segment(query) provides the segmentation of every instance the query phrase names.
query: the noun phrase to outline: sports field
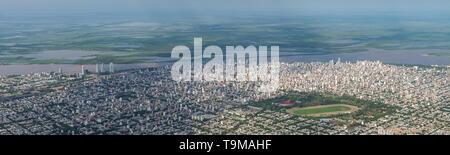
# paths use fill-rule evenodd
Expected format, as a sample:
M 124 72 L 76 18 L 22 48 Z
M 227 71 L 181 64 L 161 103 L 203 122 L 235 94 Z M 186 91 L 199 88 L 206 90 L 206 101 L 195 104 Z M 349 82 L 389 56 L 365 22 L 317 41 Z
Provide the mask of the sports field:
M 354 106 L 342 104 L 336 104 L 332 105 L 328 105 L 316 106 L 301 108 L 292 108 L 286 111 L 289 113 L 296 115 L 300 115 L 313 116 L 317 117 L 318 116 L 323 116 L 336 114 L 347 113 L 348 113 L 359 110 L 358 109 L 358 108 Z

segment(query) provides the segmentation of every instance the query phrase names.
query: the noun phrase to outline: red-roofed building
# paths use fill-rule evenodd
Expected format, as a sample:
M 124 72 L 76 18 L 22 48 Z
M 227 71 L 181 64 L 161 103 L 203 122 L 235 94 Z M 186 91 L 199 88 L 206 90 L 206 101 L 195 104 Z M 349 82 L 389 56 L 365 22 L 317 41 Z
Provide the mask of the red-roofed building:
M 277 104 L 282 104 L 286 105 L 287 104 L 292 105 L 295 103 L 291 102 L 291 100 L 285 100 L 287 101 L 282 101 Z

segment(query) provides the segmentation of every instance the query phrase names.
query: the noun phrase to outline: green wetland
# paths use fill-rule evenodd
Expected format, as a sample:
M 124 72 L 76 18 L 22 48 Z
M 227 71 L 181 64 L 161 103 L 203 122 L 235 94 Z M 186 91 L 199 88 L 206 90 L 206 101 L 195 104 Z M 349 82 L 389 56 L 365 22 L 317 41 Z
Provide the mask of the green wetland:
M 286 62 L 307 62 L 336 60 L 340 57 L 342 61 L 370 60 L 374 61 L 379 60 L 385 63 L 400 64 L 450 65 L 450 19 L 434 15 L 410 16 L 403 14 L 312 15 L 292 14 L 294 15 L 270 15 L 263 17 L 248 15 L 237 16 L 227 15 L 219 15 L 206 19 L 186 17 L 160 17 L 148 16 L 96 18 L 85 16 L 61 17 L 48 17 L 44 16 L 30 17 L 18 17 L 0 16 L 0 64 L 4 65 L 31 64 L 64 64 L 83 65 L 114 62 L 116 64 L 131 64 L 169 62 L 174 60 L 169 58 L 172 48 L 179 45 L 186 45 L 192 49 L 194 37 L 203 37 L 203 46 L 216 45 L 224 49 L 226 45 L 258 46 L 280 46 L 280 60 Z

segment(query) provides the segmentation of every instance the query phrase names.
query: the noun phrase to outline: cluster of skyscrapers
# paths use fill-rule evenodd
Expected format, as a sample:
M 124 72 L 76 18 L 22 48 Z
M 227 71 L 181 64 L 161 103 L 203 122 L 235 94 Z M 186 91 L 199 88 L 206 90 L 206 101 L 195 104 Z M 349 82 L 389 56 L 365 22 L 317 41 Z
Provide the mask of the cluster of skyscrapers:
M 95 69 L 95 73 L 102 73 L 107 72 L 104 69 L 104 64 L 102 63 L 101 65 L 97 64 L 96 65 Z M 114 73 L 114 63 L 112 62 L 110 62 L 109 67 L 109 71 L 110 73 Z M 83 64 L 81 67 L 81 74 L 84 75 L 86 73 L 87 69 L 86 70 Z M 61 67 L 59 71 L 61 74 Z

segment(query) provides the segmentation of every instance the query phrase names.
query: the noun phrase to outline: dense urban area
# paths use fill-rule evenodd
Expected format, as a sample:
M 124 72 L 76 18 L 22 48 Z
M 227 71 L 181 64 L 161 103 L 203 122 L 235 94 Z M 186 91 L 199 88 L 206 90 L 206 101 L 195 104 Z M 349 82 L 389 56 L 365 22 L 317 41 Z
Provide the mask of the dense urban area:
M 96 71 L 89 74 L 84 72 L 71 74 L 60 71 L 1 77 L 0 84 L 0 134 L 4 135 L 15 134 L 35 134 L 39 135 L 56 134 L 138 134 L 173 134 L 177 135 L 206 134 L 270 134 L 308 135 L 349 134 L 363 135 L 368 134 L 450 134 L 450 69 L 445 67 L 382 64 L 375 61 L 338 62 L 288 63 L 281 63 L 279 90 L 271 93 L 258 92 L 259 82 L 174 82 L 170 75 L 170 65 L 117 72 Z M 365 117 L 345 117 L 352 113 L 323 117 L 316 117 L 296 115 L 286 112 L 286 108 L 269 109 L 257 104 L 288 94 L 290 92 L 314 93 L 324 95 L 347 96 L 364 104 L 377 104 L 390 107 L 390 113 L 386 112 L 382 115 L 372 114 Z M 284 106 L 277 103 L 271 103 L 276 106 Z

